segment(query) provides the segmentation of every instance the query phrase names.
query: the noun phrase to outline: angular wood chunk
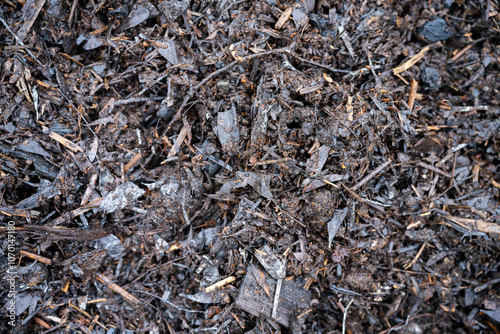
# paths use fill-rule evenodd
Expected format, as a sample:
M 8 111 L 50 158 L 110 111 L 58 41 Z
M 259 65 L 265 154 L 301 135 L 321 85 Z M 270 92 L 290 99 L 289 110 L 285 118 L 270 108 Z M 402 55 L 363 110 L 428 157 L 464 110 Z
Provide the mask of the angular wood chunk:
M 236 302 L 237 306 L 247 312 L 257 317 L 264 316 L 271 319 L 273 304 L 273 299 L 269 295 L 274 296 L 277 281 L 254 264 L 250 264 L 247 268 L 245 277 L 240 289 Z M 310 306 L 311 293 L 303 288 L 303 286 L 294 280 L 288 281 L 283 281 L 277 311 L 277 316 L 275 320 L 279 323 L 287 327 L 293 327 L 302 325 L 304 323 L 306 316 L 298 317 L 308 310 Z M 256 272 L 262 273 L 265 277 L 265 281 L 266 285 L 270 291 L 264 291 L 262 281 L 260 285 L 255 276 Z

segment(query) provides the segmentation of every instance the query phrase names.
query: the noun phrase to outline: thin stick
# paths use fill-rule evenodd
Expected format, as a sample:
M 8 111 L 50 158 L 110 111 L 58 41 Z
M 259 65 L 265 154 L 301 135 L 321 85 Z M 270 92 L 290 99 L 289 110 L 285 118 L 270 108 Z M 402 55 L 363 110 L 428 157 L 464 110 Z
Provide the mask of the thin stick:
M 23 250 L 20 250 L 20 254 L 25 256 L 42 263 L 49 265 L 51 264 L 51 259 Z
M 426 53 L 430 50 L 430 46 L 426 46 L 419 52 L 407 61 L 401 65 L 394 68 L 393 71 L 394 74 L 397 75 L 409 69 L 424 57 Z
M 143 98 L 137 97 L 139 98 L 132 98 L 119 100 L 115 102 L 115 106 L 133 103 L 138 103 L 147 102 L 152 100 L 155 101 L 163 100 L 166 98 L 164 97 L 159 97 Z
M 418 260 L 426 246 L 427 246 L 427 242 L 423 242 L 425 243 L 423 244 L 414 258 L 411 262 L 405 265 L 404 264 L 404 269 L 408 269 L 415 264 L 417 260 Z
M 444 176 L 448 178 L 449 178 L 453 177 L 449 174 L 436 167 L 433 166 L 425 163 L 424 162 L 420 162 L 417 164 L 421 167 L 428 169 Z
M 11 33 L 14 38 L 17 42 L 19 44 L 24 46 L 24 44 L 20 38 L 13 32 L 2 17 L 0 15 L 0 21 L 6 28 L 9 33 Z M 25 49 L 28 54 L 37 64 L 45 68 L 45 67 L 34 55 L 27 47 L 26 49 Z
M 208 293 L 213 291 L 227 284 L 231 283 L 237 279 L 233 276 L 230 276 L 226 278 L 209 286 L 205 288 L 205 292 Z
M 103 283 L 109 288 L 115 292 L 119 294 L 127 301 L 134 306 L 136 306 L 141 303 L 140 302 L 136 297 L 132 295 L 124 289 L 114 282 L 103 274 L 97 273 L 96 278 Z
M 255 164 L 246 164 L 249 166 L 258 166 L 262 165 L 273 164 L 282 162 L 291 161 L 292 159 L 287 157 L 286 158 L 276 159 L 263 161 L 254 163 Z
M 274 299 L 272 311 L 272 318 L 276 320 L 277 320 L 277 310 L 279 302 L 279 298 L 281 291 L 283 279 L 281 278 L 279 278 L 277 282 Z
M 351 305 L 353 301 L 353 299 L 352 298 L 344 310 L 343 315 L 342 333 L 343 334 L 345 334 L 345 327 L 347 315 L 348 310 Z
M 78 0 L 73 0 L 73 2 L 72 6 L 70 10 L 69 19 L 68 23 L 69 27 L 72 27 L 74 19 L 75 13 L 76 8 L 78 3 Z
M 474 291 L 475 292 L 477 293 L 489 288 L 493 285 L 497 283 L 500 283 L 500 278 L 496 278 L 498 279 L 494 279 L 482 285 L 475 288 Z
M 378 210 L 382 212 L 385 212 L 384 208 L 370 201 L 363 198 L 358 195 L 352 190 L 348 187 L 346 186 L 342 183 L 340 183 L 342 187 L 346 190 L 355 198 L 362 203 L 369 205 Z
M 142 157 L 141 152 L 138 152 L 124 167 L 124 173 L 126 173 L 134 166 L 139 162 Z
M 373 178 L 374 177 L 388 166 L 389 166 L 392 161 L 390 158 L 389 160 L 384 163 L 371 172 L 371 173 L 364 178 L 357 184 L 354 187 L 350 188 L 354 191 L 356 191 L 358 189 Z

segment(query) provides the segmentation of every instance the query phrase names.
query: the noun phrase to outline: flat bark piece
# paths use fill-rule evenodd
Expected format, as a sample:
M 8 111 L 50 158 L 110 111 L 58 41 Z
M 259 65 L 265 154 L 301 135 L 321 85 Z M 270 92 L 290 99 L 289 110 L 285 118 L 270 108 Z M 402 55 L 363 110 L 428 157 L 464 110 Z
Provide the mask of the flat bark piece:
M 247 172 L 238 172 L 237 175 L 250 184 L 254 189 L 260 195 L 270 200 L 273 196 L 268 184 L 269 184 L 268 179 L 266 179 L 266 176 L 255 173 Z
M 347 214 L 348 210 L 347 207 L 342 210 L 336 210 L 333 217 L 328 224 L 329 243 L 329 247 L 331 247 L 331 245 L 335 236 L 339 229 L 341 224 L 345 218 Z
M 449 27 L 444 19 L 440 18 L 435 18 L 434 20 L 428 21 L 418 28 L 417 31 L 423 39 L 431 43 L 439 41 L 443 41 L 448 39 L 454 35 L 454 31 Z
M 498 322 L 500 322 L 500 308 L 498 305 L 497 308 L 494 310 L 480 310 L 487 315 L 492 319 Z
M 281 279 L 285 277 L 285 266 L 283 262 L 274 254 L 268 245 L 266 245 L 259 250 L 255 252 L 255 256 L 257 259 L 270 275 L 275 279 Z
M 185 11 L 189 8 L 190 0 L 164 0 L 158 2 L 158 8 L 162 14 L 166 17 L 168 21 L 172 22 L 176 20 Z
M 262 196 L 269 199 L 273 197 L 272 193 L 268 185 L 268 181 L 265 176 L 262 176 L 256 173 L 248 172 L 237 172 L 237 177 L 225 182 L 218 192 L 218 196 L 226 197 L 227 198 L 231 197 L 231 191 L 238 188 L 243 188 L 249 185 Z
M 165 39 L 164 41 L 160 42 L 154 42 L 153 44 L 157 51 L 167 60 L 174 65 L 176 65 L 180 63 L 175 42 L 173 40 L 169 39 Z
M 39 185 L 38 191 L 34 194 L 27 198 L 17 203 L 15 206 L 18 209 L 34 209 L 40 205 L 40 201 L 52 199 L 56 196 L 61 194 L 56 180 L 52 183 L 46 180 L 42 179 Z
M 233 107 L 227 111 L 223 112 L 218 112 L 217 125 L 217 134 L 221 143 L 222 147 L 225 152 L 232 153 L 237 153 L 240 136 L 238 121 L 237 116 L 236 109 L 233 105 Z
M 267 108 L 259 108 L 257 113 L 251 133 L 251 141 L 252 145 L 256 146 L 260 146 L 264 144 L 266 140 L 267 127 L 268 119 L 268 113 L 272 107 L 268 106 Z
M 328 174 L 322 178 L 322 180 L 313 180 L 308 184 L 304 187 L 304 192 L 308 192 L 313 190 L 324 186 L 327 184 L 323 180 L 325 180 L 331 183 L 347 179 L 347 175 L 333 174 Z
M 307 24 L 308 20 L 306 9 L 302 7 L 297 7 L 299 8 L 294 8 L 292 12 L 292 16 L 296 26 L 298 28 L 305 26 Z
M 24 22 L 20 29 L 16 32 L 19 39 L 24 40 L 29 32 L 32 26 L 45 3 L 47 0 L 27 0 L 23 7 L 22 12 L 22 17 L 19 22 Z
M 145 21 L 150 17 L 150 10 L 144 7 L 139 7 L 136 9 L 131 11 L 129 15 L 116 30 L 120 31 L 120 32 L 134 27 L 140 24 Z
M 123 208 L 141 196 L 146 192 L 140 188 L 132 182 L 127 182 L 118 186 L 114 190 L 107 194 L 100 205 L 100 208 L 107 212 L 107 213 L 111 213 Z
M 318 150 L 314 152 L 307 162 L 306 172 L 315 174 L 320 173 L 328 158 L 328 154 L 330 150 L 330 146 L 322 145 Z
M 224 294 L 222 292 L 218 291 L 214 291 L 208 292 L 202 291 L 192 295 L 183 294 L 179 294 L 180 296 L 195 302 L 197 303 L 206 304 L 216 304 L 220 303 L 223 299 L 224 298 Z
M 37 154 L 46 157 L 50 159 L 52 157 L 51 156 L 39 143 L 32 139 L 27 139 L 29 140 L 25 141 L 17 146 L 17 149 L 30 153 Z
M 311 293 L 303 288 L 303 286 L 294 280 L 288 281 L 283 281 L 277 311 L 276 321 L 284 326 L 289 327 L 296 324 L 300 325 L 304 323 L 306 317 L 296 318 L 308 309 L 311 297 Z M 262 272 L 258 269 L 253 268 L 255 264 L 250 264 L 247 270 L 236 301 L 236 306 L 257 317 L 264 316 L 271 319 L 273 304 L 273 300 L 261 286 L 255 277 L 254 272 Z M 266 284 L 269 288 L 270 295 L 274 297 L 277 281 L 267 274 L 265 280 Z

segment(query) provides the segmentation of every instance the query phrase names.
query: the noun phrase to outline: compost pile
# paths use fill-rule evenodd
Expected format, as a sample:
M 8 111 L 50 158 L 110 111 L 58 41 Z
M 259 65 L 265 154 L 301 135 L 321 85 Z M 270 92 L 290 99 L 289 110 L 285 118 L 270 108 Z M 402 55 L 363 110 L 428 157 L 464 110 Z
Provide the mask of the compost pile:
M 0 7 L 0 142 L 1 282 L 2 332 L 39 333 L 500 333 L 500 106 L 499 1 L 285 1 L 125 0 L 119 1 L 1 0 Z

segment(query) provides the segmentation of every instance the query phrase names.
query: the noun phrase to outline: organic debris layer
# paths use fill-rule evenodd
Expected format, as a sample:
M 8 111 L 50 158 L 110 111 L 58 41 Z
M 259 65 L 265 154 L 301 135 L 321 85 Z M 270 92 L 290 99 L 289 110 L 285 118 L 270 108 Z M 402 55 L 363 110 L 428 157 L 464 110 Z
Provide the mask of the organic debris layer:
M 357 1 L 109 0 L 105 1 L 1 0 L 0 9 L 0 262 L 2 333 L 387 333 L 500 333 L 500 239 L 500 72 L 500 7 L 498 1 Z

